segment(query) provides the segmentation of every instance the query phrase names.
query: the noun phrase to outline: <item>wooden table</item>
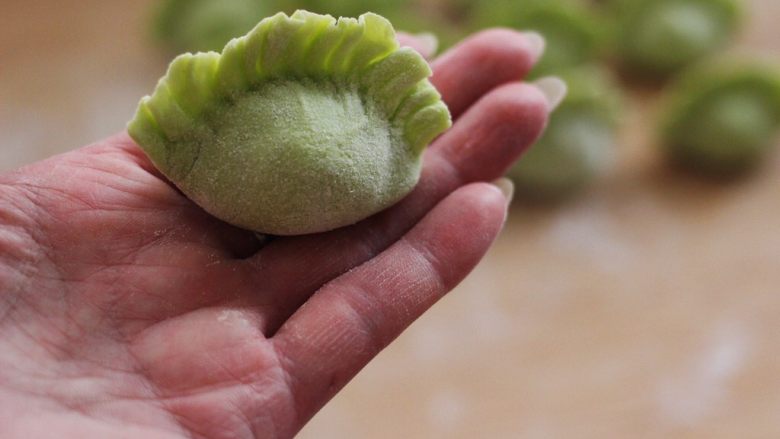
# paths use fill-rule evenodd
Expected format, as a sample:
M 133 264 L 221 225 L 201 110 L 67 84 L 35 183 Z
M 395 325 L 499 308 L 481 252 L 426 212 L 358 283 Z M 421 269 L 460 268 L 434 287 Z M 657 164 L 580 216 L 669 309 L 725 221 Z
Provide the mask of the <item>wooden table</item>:
M 750 180 L 730 185 L 707 184 L 665 170 L 651 146 L 652 99 L 644 97 L 633 102 L 616 169 L 582 198 L 557 208 L 515 207 L 502 238 L 476 272 L 382 354 L 303 431 L 301 438 L 609 438 L 614 437 L 769 438 L 780 434 L 780 155 Z M 122 129 L 140 96 L 149 92 L 165 67 L 165 59 L 140 36 L 150 1 L 51 0 L 0 1 L 0 171 L 81 145 Z M 752 15 L 740 45 L 780 60 L 780 1 L 754 0 Z

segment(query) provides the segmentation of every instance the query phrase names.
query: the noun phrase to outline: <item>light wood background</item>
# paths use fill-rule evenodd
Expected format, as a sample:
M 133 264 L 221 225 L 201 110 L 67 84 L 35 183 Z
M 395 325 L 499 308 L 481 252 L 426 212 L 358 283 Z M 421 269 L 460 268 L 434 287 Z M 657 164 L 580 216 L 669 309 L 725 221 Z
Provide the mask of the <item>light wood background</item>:
M 516 206 L 499 242 L 476 272 L 382 354 L 302 431 L 301 438 L 610 438 L 615 437 L 780 438 L 780 154 L 753 178 L 730 186 L 705 183 L 667 171 L 651 147 L 653 100 L 648 94 L 632 103 L 617 165 L 607 177 L 578 200 L 555 208 Z M 142 37 L 150 1 L 56 0 L 0 0 L 0 171 L 77 147 L 123 129 L 139 98 L 150 91 L 165 68 L 166 59 Z M 780 0 L 753 0 L 752 13 L 738 46 L 780 61 Z

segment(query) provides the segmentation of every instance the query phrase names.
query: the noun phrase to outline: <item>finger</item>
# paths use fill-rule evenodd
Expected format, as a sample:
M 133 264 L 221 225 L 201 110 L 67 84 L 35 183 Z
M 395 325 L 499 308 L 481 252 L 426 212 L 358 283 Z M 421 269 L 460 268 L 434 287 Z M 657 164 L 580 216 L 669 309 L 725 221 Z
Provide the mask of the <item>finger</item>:
M 449 107 L 452 117 L 456 119 L 481 97 L 498 86 L 523 79 L 543 54 L 545 43 L 541 35 L 531 32 L 523 33 L 507 29 L 489 29 L 476 34 L 448 51 L 434 61 L 432 67 L 434 71 L 432 81 Z
M 260 285 L 271 297 L 258 297 L 265 302 L 273 301 L 276 305 L 264 318 L 264 332 L 270 335 L 317 289 L 326 282 L 369 259 L 391 245 L 441 200 L 462 185 L 478 181 L 491 181 L 501 176 L 522 151 L 538 137 L 545 123 L 548 111 L 546 99 L 539 89 L 531 85 L 517 83 L 502 87 L 490 93 L 477 104 L 427 151 L 420 181 L 414 191 L 397 205 L 359 224 L 324 234 L 295 237 L 274 241 L 243 265 L 248 287 L 247 295 L 258 295 L 257 290 Z
M 424 58 L 429 59 L 435 55 L 439 45 L 438 39 L 433 33 L 421 33 L 415 35 L 403 32 L 398 32 L 396 36 L 399 43 L 402 46 L 410 47 L 420 53 Z
M 425 311 L 461 281 L 479 261 L 500 231 L 505 217 L 507 200 L 495 186 L 481 183 L 461 188 L 443 201 L 398 242 L 373 260 L 326 285 L 282 327 L 272 341 L 290 380 L 289 384 L 303 422 L 310 417 L 374 357 Z

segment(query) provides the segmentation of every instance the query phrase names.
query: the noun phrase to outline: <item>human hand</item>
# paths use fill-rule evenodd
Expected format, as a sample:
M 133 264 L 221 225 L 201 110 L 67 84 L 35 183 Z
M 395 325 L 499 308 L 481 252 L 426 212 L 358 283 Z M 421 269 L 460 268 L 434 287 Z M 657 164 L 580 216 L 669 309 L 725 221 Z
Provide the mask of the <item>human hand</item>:
M 251 233 L 222 223 L 198 208 L 167 182 L 126 134 L 0 176 L 0 437 L 237 438 L 293 436 L 359 370 L 474 267 L 502 228 L 508 199 L 495 185 L 479 183 L 499 178 L 525 148 L 539 136 L 555 97 L 548 97 L 537 87 L 519 82 L 540 55 L 541 45 L 535 39 L 507 30 L 489 30 L 471 38 L 433 62 L 435 84 L 450 108 L 456 123 L 426 151 L 422 177 L 414 192 L 394 207 L 356 225 L 323 234 L 275 239 L 262 247 Z

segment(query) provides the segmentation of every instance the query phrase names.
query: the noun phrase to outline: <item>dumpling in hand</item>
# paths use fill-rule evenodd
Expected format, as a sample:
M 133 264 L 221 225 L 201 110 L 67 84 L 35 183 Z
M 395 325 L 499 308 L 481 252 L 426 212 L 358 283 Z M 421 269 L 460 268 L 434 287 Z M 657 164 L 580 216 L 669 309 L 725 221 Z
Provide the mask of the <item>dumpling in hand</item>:
M 322 232 L 353 224 L 394 204 L 409 193 L 419 179 L 423 148 L 451 124 L 449 112 L 428 78 L 432 72 L 424 59 L 410 48 L 399 48 L 392 25 L 380 16 L 368 13 L 358 19 L 334 17 L 299 11 L 289 17 L 281 13 L 260 22 L 248 35 L 230 41 L 221 54 L 213 52 L 183 55 L 174 60 L 152 95 L 143 98 L 128 131 L 160 170 L 190 198 L 219 219 L 264 234 L 293 235 Z

